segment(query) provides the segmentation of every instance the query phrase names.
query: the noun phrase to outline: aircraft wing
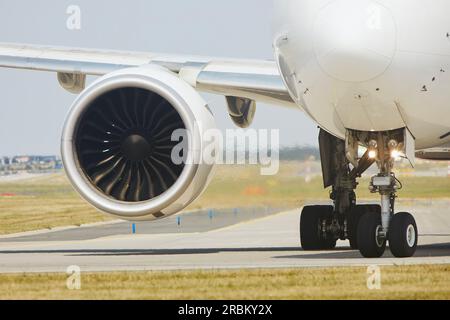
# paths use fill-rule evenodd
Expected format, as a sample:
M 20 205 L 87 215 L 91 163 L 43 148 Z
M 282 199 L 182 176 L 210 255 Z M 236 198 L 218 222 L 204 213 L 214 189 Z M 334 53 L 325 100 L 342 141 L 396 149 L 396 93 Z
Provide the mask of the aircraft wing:
M 0 43 L 0 67 L 53 72 L 63 75 L 91 75 L 100 76 L 119 69 L 150 64 L 159 65 L 177 74 L 188 83 L 200 91 L 220 94 L 229 97 L 243 98 L 261 102 L 275 103 L 291 107 L 295 106 L 285 86 L 274 61 L 256 60 L 245 60 L 151 53 L 85 49 L 17 44 Z

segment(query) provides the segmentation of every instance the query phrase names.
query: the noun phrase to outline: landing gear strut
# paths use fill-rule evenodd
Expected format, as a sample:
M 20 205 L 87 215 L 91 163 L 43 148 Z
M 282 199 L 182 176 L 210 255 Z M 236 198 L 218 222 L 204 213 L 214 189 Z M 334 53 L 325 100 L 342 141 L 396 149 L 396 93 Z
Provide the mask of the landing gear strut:
M 301 243 L 304 250 L 328 250 L 334 248 L 337 240 L 349 240 L 352 248 L 360 251 L 363 256 L 369 258 L 380 257 L 384 254 L 388 241 L 392 254 L 396 257 L 411 257 L 415 252 L 417 247 L 418 233 L 416 222 L 410 213 L 394 214 L 396 193 L 402 186 L 393 172 L 395 158 L 401 154 L 399 150 L 404 150 L 407 140 L 405 136 L 406 129 L 383 132 L 369 132 L 349 131 L 345 142 L 321 130 L 319 139 L 325 188 L 332 186 L 330 197 L 333 201 L 333 206 L 308 206 L 303 209 L 300 226 Z M 376 161 L 380 173 L 372 178 L 369 189 L 373 193 L 379 193 L 381 197 L 381 205 L 357 205 L 355 190 L 358 184 L 356 180 Z M 366 146 L 367 150 L 363 156 L 358 158 L 358 145 Z
M 395 214 L 395 203 L 397 191 L 402 188 L 402 185 L 393 172 L 395 157 L 398 153 L 399 144 L 398 140 L 398 134 L 394 133 L 391 134 L 379 132 L 371 136 L 368 144 L 372 157 L 376 159 L 379 170 L 379 175 L 372 177 L 369 189 L 373 193 L 379 193 L 381 197 L 381 211 L 380 215 L 375 215 L 367 213 L 362 217 L 358 226 L 357 237 L 361 254 L 365 257 L 381 257 L 384 253 L 386 247 L 386 243 L 389 242 L 389 246 L 392 254 L 396 257 L 411 257 L 416 252 L 418 237 L 418 232 L 416 222 L 410 213 L 403 213 Z

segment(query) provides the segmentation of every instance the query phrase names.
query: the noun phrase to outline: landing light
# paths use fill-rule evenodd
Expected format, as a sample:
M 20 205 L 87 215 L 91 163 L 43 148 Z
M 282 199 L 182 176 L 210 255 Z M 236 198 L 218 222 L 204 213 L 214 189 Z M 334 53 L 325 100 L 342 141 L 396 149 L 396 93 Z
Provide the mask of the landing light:
M 368 155 L 370 159 L 375 159 L 377 156 L 377 151 L 375 150 L 370 150 Z
M 392 158 L 397 161 L 401 160 L 402 156 L 402 153 L 398 150 L 394 149 L 396 150 L 392 150 L 391 153 L 391 158 Z
M 376 140 L 370 140 L 369 143 L 369 147 L 375 149 L 373 148 L 377 148 L 378 144 Z

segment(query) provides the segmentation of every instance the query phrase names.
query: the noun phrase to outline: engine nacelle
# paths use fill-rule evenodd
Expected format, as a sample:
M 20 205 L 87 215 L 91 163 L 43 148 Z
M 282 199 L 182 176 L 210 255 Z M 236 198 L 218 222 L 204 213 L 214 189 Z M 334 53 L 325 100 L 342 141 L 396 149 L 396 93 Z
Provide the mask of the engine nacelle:
M 157 66 L 151 65 L 117 71 L 100 78 L 82 92 L 73 104 L 64 127 L 62 139 L 62 156 L 66 172 L 72 184 L 82 197 L 99 210 L 113 215 L 122 219 L 140 221 L 166 217 L 182 210 L 198 197 L 209 183 L 214 165 L 203 162 L 202 155 L 205 145 L 203 138 L 206 130 L 216 128 L 214 119 L 206 103 L 192 87 L 167 70 Z M 183 141 L 172 141 L 172 133 L 177 130 L 185 130 L 188 134 Z M 180 156 L 190 160 L 181 162 L 173 160 L 174 147 L 178 151 L 181 142 L 187 147 L 181 149 Z

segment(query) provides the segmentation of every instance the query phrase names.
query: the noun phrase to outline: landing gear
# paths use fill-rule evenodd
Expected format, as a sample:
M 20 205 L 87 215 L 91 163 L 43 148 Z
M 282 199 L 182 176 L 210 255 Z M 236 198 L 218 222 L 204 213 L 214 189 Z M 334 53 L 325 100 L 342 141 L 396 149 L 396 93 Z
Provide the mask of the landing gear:
M 367 214 L 371 214 L 381 216 L 381 207 L 378 205 L 356 205 L 349 214 L 348 219 L 348 239 L 350 243 L 350 247 L 355 250 L 359 248 L 358 244 L 357 235 L 358 227 L 362 217 Z
M 403 258 L 412 257 L 417 249 L 418 237 L 418 230 L 415 220 L 411 214 L 407 213 L 399 213 L 393 216 L 390 223 L 389 231 L 387 237 L 382 224 L 381 215 L 370 213 L 366 213 L 361 219 L 358 226 L 357 235 L 360 253 L 367 258 L 377 258 L 382 256 L 385 252 L 387 240 L 388 241 L 390 250 L 394 257 Z
M 304 250 L 328 250 L 334 248 L 337 240 L 349 240 L 352 249 L 358 249 L 363 256 L 369 258 L 381 257 L 385 253 L 387 242 L 394 257 L 412 257 L 417 249 L 418 232 L 415 220 L 409 213 L 394 214 L 396 194 L 402 185 L 393 172 L 394 160 L 407 150 L 406 146 L 411 144 L 411 137 L 406 128 L 392 131 L 375 132 L 348 131 L 346 140 L 341 140 L 321 130 L 319 137 L 324 183 L 325 188 L 332 187 L 330 197 L 333 201 L 333 206 L 306 206 L 302 212 L 300 229 L 301 243 Z M 379 193 L 381 197 L 381 205 L 357 205 L 355 190 L 358 184 L 356 180 L 376 161 L 380 173 L 372 178 L 369 189 L 373 193 Z M 358 149 L 360 145 L 366 146 L 366 151 L 362 157 L 358 157 Z
M 367 258 L 376 258 L 380 257 L 384 254 L 386 247 L 386 239 L 379 235 L 382 229 L 381 216 L 377 214 L 371 213 L 366 213 L 361 219 L 359 223 L 357 231 L 357 235 L 359 250 L 362 255 Z
M 402 212 L 395 215 L 391 222 L 389 236 L 389 244 L 391 252 L 395 257 L 409 257 L 413 256 L 416 250 L 418 241 L 418 231 L 417 226 L 415 220 L 411 214 Z
M 333 216 L 333 206 L 305 206 L 302 212 L 300 224 L 301 245 L 304 250 L 329 250 L 335 248 L 336 244 L 336 240 L 332 234 L 326 229 L 328 224 L 329 226 Z
M 367 213 L 360 221 L 358 227 L 357 236 L 360 252 L 365 257 L 381 257 L 388 242 L 392 254 L 396 257 L 412 257 L 417 249 L 418 232 L 416 223 L 411 214 L 405 213 L 401 213 L 395 214 L 395 203 L 397 191 L 402 188 L 402 184 L 396 177 L 393 171 L 395 156 L 399 154 L 398 148 L 400 147 L 400 134 L 397 132 L 386 133 L 379 132 L 368 136 L 368 146 L 373 158 L 376 159 L 379 170 L 379 174 L 372 177 L 369 189 L 373 193 L 379 193 L 381 197 L 381 211 L 380 215 Z M 401 144 L 405 144 L 404 140 Z

